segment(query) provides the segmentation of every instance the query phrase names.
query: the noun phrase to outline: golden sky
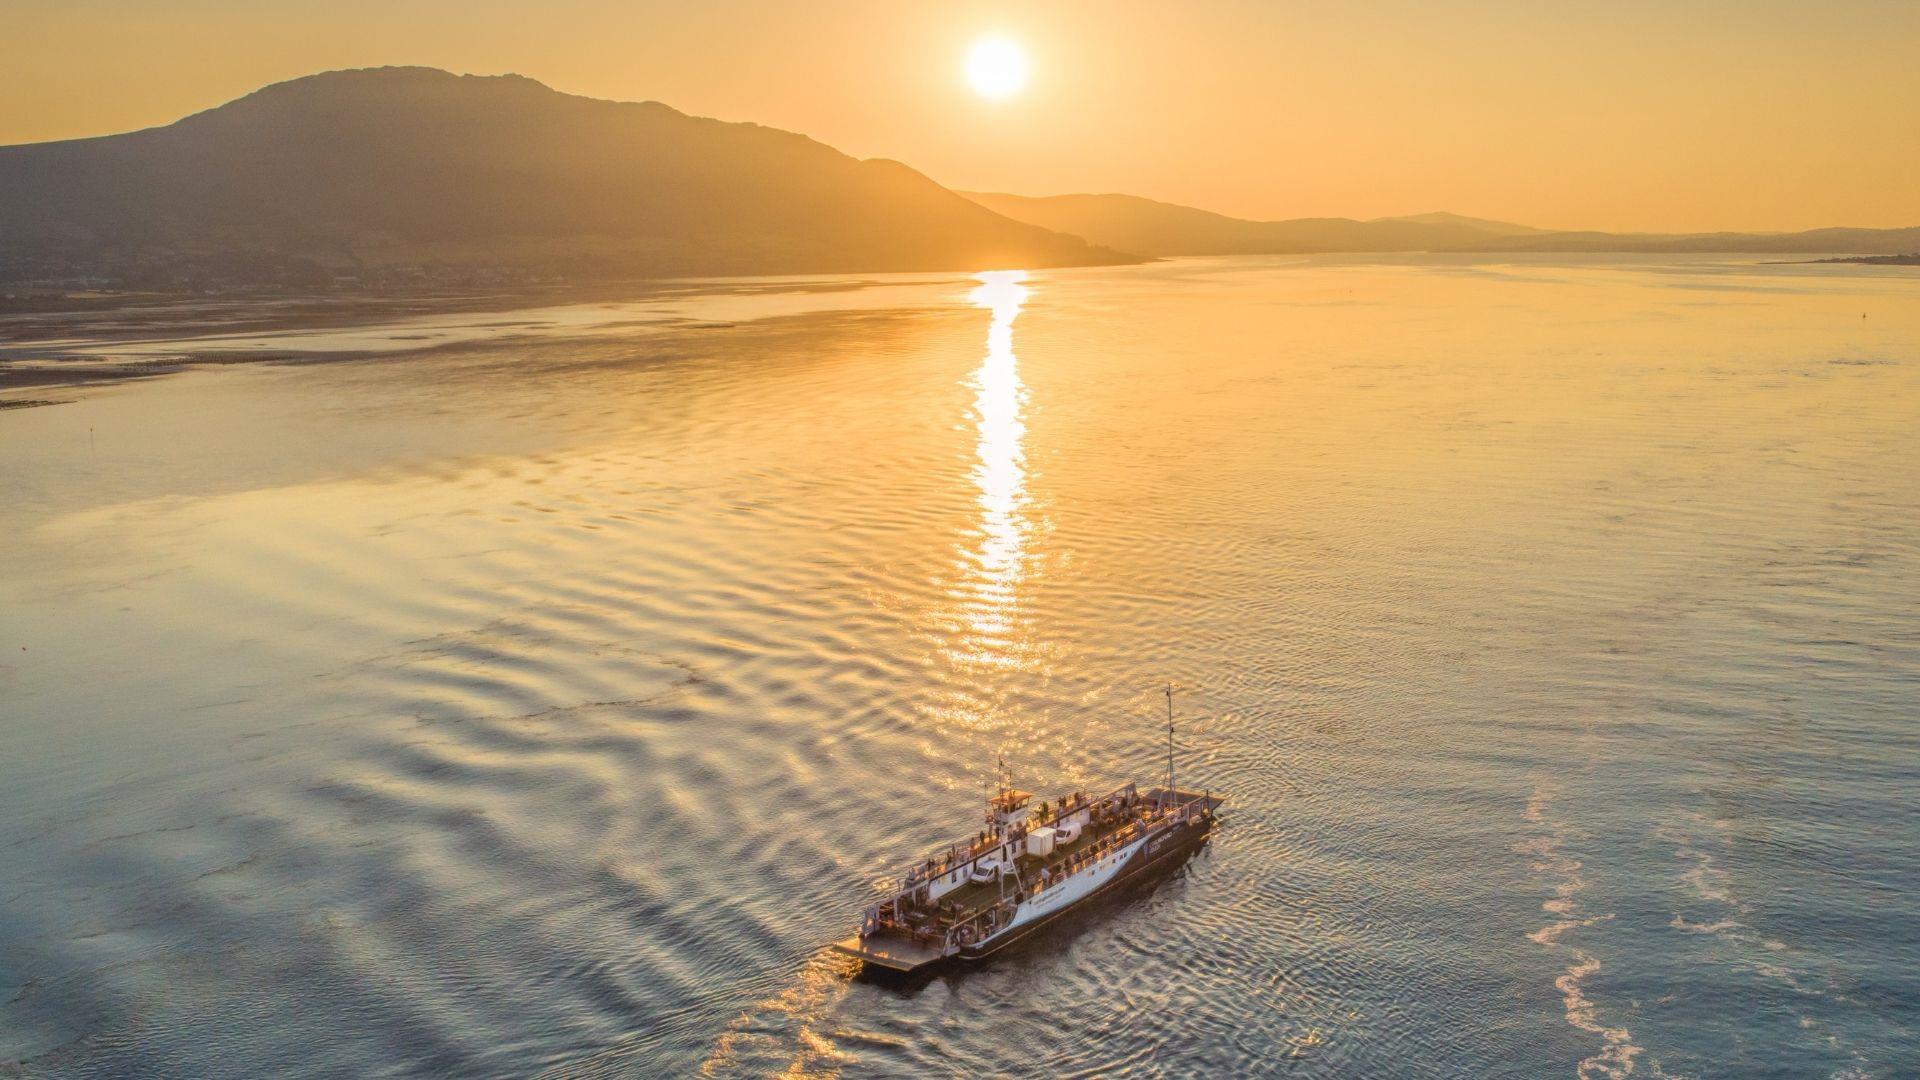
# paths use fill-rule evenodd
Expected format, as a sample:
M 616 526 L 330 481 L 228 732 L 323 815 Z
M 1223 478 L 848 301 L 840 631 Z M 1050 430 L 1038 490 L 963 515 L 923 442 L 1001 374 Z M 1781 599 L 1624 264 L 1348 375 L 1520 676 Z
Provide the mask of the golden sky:
M 859 157 L 897 157 L 949 186 L 1030 194 L 1117 190 L 1249 217 L 1378 216 L 1445 210 L 1551 227 L 1657 231 L 1920 225 L 1920 0 L 1463 0 L 951 3 L 938 0 L 755 2 L 349 0 L 307 4 L 265 0 L 0 0 L 0 144 L 74 137 L 161 124 L 281 79 L 339 67 L 418 63 L 468 73 L 522 72 L 561 90 L 607 98 L 663 101 L 683 111 L 798 130 Z M 1012 99 L 992 102 L 969 90 L 960 72 L 967 47 L 988 33 L 1020 41 L 1031 58 L 1031 83 Z

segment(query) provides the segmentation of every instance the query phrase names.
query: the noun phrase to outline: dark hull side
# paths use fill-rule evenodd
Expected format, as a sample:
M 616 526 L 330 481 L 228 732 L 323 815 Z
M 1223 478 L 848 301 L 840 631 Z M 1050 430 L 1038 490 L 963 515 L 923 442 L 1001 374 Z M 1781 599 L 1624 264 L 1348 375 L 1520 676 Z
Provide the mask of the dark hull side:
M 1207 842 L 1212 826 L 1211 819 L 1202 819 L 1177 826 L 1144 847 L 1110 880 L 1081 900 L 1003 935 L 961 950 L 948 964 L 981 961 L 1020 943 L 1130 888 L 1169 874 Z

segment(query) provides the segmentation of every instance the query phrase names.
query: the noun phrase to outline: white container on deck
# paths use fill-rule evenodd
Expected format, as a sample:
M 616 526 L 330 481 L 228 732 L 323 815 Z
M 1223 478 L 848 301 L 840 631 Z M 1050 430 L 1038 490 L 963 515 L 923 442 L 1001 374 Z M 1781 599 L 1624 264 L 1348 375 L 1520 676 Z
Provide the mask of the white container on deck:
M 1029 830 L 1026 838 L 1027 854 L 1044 858 L 1052 853 L 1057 839 L 1057 833 L 1055 829 L 1045 826 L 1037 826 Z

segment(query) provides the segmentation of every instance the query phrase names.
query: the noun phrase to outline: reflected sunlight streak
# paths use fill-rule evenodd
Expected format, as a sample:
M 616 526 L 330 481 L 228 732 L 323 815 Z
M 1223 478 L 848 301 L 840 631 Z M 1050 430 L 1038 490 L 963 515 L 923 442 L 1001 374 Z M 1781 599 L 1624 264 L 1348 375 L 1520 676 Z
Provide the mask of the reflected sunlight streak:
M 1025 545 L 1028 523 L 1023 513 L 1027 502 L 1022 413 L 1025 395 L 1012 342 L 1012 325 L 1030 292 L 1024 271 L 1000 271 L 979 274 L 980 285 L 969 294 L 969 301 L 992 312 L 985 357 L 973 377 L 978 460 L 972 474 L 978 489 L 980 543 L 972 554 L 967 621 L 976 639 L 974 647 L 1004 641 L 1010 631 L 1012 611 L 1027 555 Z

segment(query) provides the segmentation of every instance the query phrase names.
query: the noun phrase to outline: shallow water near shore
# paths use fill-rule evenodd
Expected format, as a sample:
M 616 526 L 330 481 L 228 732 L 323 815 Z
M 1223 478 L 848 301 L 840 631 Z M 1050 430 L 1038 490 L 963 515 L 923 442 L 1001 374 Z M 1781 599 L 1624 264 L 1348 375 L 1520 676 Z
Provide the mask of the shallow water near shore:
M 1764 265 L 1724 258 L 1185 259 L 1127 268 L 738 288 L 523 318 L 411 320 L 401 333 L 445 333 L 433 351 L 322 364 L 231 364 L 65 394 L 69 403 L 0 412 L 0 1066 L 35 1075 L 319 1075 L 1904 1076 L 1920 1061 L 1920 749 L 1920 276 L 1898 267 Z M 1165 766 L 1158 686 L 1180 683 L 1180 781 L 1229 794 L 1221 832 L 1181 873 L 1015 955 L 908 990 L 856 982 L 824 947 L 911 858 L 973 830 L 997 754 L 1041 794 L 1155 778 Z M 362 350 L 387 332 L 329 330 L 298 348 Z

